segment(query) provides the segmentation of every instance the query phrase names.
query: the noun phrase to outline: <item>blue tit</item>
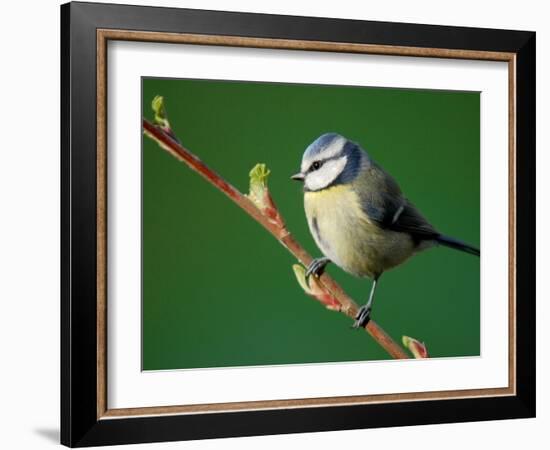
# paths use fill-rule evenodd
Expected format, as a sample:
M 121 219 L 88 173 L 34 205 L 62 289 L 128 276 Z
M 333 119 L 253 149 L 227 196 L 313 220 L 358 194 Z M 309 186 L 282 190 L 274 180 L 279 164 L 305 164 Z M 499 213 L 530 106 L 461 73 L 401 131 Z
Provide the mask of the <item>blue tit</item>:
M 303 155 L 300 172 L 290 178 L 303 182 L 305 212 L 310 232 L 324 256 L 313 260 L 306 272 L 306 276 L 320 276 L 329 262 L 333 262 L 345 271 L 358 277 L 367 277 L 373 280 L 368 302 L 359 309 L 353 328 L 365 327 L 369 321 L 378 280 L 384 272 L 401 264 L 417 253 L 437 245 L 442 245 L 480 257 L 479 249 L 438 232 L 403 194 L 397 182 L 374 161 L 359 145 L 336 133 L 328 133 L 322 135 L 309 145 Z

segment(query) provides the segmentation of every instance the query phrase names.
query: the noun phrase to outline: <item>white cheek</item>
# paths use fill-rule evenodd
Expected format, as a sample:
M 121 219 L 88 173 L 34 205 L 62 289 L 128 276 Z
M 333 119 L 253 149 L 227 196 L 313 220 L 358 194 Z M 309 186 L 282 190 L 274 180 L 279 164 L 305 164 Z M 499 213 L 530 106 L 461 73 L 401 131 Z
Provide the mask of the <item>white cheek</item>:
M 314 191 L 322 189 L 329 185 L 342 173 L 347 161 L 347 157 L 345 156 L 338 159 L 325 162 L 319 170 L 310 173 L 306 176 L 305 183 L 305 187 L 309 190 Z

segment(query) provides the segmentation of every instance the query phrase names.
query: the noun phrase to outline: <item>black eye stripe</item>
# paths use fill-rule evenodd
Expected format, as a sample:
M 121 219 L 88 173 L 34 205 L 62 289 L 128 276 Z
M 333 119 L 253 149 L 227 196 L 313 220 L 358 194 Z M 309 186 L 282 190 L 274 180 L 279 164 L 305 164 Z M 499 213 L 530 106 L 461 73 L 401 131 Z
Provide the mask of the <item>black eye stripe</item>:
M 340 159 L 343 155 L 337 155 L 324 160 L 317 160 L 312 163 L 309 167 L 307 171 L 308 172 L 312 172 L 317 170 L 323 166 L 326 162 Z
M 310 166 L 308 170 L 308 172 L 313 172 L 321 168 L 326 162 L 331 160 L 332 158 L 325 160 L 317 160 L 313 162 Z

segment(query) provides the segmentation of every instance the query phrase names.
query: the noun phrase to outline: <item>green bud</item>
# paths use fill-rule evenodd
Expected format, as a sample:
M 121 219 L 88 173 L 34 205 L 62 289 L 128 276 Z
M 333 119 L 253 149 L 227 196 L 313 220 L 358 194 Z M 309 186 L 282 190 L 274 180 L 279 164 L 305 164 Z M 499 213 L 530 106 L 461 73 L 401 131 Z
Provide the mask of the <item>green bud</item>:
M 403 345 L 412 353 L 415 358 L 428 358 L 428 352 L 425 344 L 415 339 L 408 336 L 403 336 L 402 339 Z
M 247 196 L 258 208 L 262 210 L 270 206 L 267 202 L 267 182 L 270 172 L 266 165 L 262 163 L 258 163 L 249 171 L 250 183 L 249 193 Z
M 154 97 L 152 103 L 152 107 L 154 114 L 154 123 L 158 126 L 165 130 L 171 130 L 170 125 L 168 120 L 164 102 L 164 97 L 159 95 Z

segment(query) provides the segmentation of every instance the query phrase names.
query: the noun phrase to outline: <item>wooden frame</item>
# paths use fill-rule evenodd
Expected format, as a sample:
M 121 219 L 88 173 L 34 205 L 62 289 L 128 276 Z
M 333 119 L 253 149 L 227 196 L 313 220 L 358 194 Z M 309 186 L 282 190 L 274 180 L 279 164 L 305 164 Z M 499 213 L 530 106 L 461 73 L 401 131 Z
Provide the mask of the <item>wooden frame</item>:
M 62 444 L 77 446 L 340 429 L 534 416 L 535 407 L 534 314 L 534 162 L 534 94 L 535 34 L 524 32 L 338 20 L 100 4 L 73 3 L 62 6 L 62 182 Z M 230 46 L 506 61 L 509 67 L 509 275 L 509 384 L 508 388 L 232 403 L 124 409 L 108 409 L 106 396 L 106 269 L 106 53 L 108 40 L 129 40 Z

